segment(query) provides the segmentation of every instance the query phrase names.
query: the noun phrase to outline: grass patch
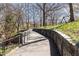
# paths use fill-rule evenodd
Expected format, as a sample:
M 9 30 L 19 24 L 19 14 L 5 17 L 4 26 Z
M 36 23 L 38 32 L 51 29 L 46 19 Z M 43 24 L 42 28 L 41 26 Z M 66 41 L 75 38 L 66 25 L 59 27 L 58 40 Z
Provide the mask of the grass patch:
M 63 24 L 59 24 L 55 25 L 51 25 L 39 27 L 42 29 L 53 29 L 58 27 L 62 25 Z
M 71 37 L 72 40 L 71 41 L 76 43 L 77 42 L 79 41 L 79 20 L 76 21 L 64 24 L 61 24 L 63 25 L 56 28 L 54 28 L 62 32 Z
M 4 55 L 10 52 L 10 51 L 18 46 L 18 44 L 12 44 L 7 46 L 6 45 L 5 50 L 2 48 L 0 48 L 0 55 Z

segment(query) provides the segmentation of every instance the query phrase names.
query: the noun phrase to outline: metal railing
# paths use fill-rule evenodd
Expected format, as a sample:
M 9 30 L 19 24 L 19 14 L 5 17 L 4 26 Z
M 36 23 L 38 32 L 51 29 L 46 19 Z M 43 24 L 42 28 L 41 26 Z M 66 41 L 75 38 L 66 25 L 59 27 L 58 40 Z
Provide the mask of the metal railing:
M 18 34 L 14 36 L 7 39 L 5 39 L 1 42 L 0 43 L 0 55 L 4 55 L 9 52 L 14 48 L 18 46 L 22 43 L 22 38 L 21 40 L 22 36 L 21 34 Z

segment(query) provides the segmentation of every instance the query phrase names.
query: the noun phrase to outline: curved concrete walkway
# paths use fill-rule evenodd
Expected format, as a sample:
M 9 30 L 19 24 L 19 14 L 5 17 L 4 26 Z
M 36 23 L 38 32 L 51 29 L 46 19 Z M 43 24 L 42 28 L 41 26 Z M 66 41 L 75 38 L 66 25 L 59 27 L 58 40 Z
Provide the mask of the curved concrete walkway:
M 49 41 L 47 40 L 48 39 L 43 36 L 31 30 L 28 30 L 30 31 L 26 31 L 29 32 L 29 36 L 28 34 L 25 38 L 25 42 L 24 45 L 17 49 L 13 54 L 9 55 L 10 56 L 50 56 L 50 50 Z

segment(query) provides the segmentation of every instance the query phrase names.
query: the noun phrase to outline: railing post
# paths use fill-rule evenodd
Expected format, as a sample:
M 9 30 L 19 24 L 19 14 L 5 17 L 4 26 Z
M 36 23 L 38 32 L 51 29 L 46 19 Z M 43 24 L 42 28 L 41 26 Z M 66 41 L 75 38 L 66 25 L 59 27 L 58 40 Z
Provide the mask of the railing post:
M 3 41 L 2 44 L 2 55 L 5 55 L 5 45 Z

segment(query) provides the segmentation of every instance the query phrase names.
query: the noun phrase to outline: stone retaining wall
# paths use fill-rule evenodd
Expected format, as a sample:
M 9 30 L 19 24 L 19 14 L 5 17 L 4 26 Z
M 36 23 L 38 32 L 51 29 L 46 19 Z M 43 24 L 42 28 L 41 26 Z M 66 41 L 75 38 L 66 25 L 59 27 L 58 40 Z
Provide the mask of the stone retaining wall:
M 61 55 L 64 56 L 78 56 L 79 54 L 79 49 L 75 44 L 70 41 L 71 39 L 71 38 L 64 34 L 56 30 L 52 30 L 44 29 L 32 29 L 35 31 L 47 37 L 52 40 L 54 40 L 54 41 L 56 44 L 58 48 Z

